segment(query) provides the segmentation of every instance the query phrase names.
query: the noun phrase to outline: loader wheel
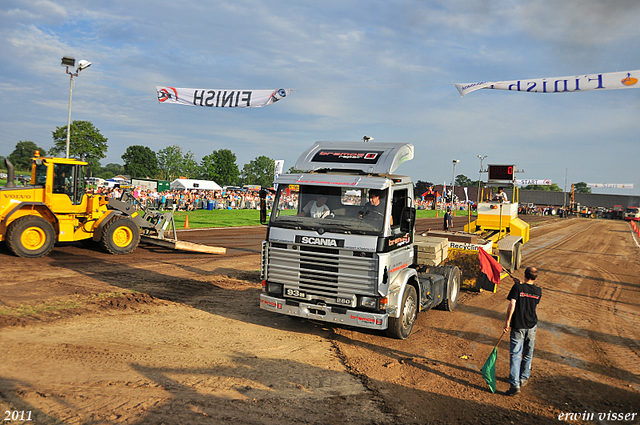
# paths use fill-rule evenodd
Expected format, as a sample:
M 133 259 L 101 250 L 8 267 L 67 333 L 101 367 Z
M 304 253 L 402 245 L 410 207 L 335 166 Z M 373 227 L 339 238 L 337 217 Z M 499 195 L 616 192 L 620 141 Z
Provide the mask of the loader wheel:
M 414 325 L 417 314 L 417 309 L 418 303 L 416 289 L 412 286 L 408 286 L 405 291 L 402 302 L 400 316 L 399 318 L 390 317 L 388 328 L 386 332 L 389 337 L 403 340 L 408 338 Z
M 140 240 L 140 234 L 139 229 L 135 223 L 128 217 L 118 215 L 113 217 L 104 227 L 100 243 L 103 249 L 112 254 L 116 255 L 129 254 L 135 250 Z
M 446 296 L 442 303 L 438 307 L 443 310 L 448 311 L 453 311 L 457 306 L 460 286 L 461 274 L 460 269 L 456 266 L 445 266 L 446 270 L 445 274 L 446 280 Z
M 53 227 L 48 221 L 41 217 L 37 216 L 26 216 L 16 220 L 10 224 L 6 236 L 7 245 L 12 252 L 19 257 L 32 258 L 36 258 L 46 256 L 54 246 L 55 242 L 55 232 Z

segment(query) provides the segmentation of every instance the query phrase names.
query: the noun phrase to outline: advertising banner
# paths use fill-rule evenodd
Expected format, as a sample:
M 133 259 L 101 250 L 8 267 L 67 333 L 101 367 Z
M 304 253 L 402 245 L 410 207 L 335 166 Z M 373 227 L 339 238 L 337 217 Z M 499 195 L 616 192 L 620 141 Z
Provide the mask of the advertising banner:
M 581 75 L 562 77 L 517 80 L 509 81 L 468 83 L 464 84 L 456 83 L 454 84 L 462 97 L 469 93 L 481 89 L 491 89 L 537 93 L 560 93 L 584 91 L 635 88 L 639 88 L 638 79 L 640 76 L 640 70 L 629 71 Z
M 519 186 L 538 185 L 543 186 L 550 186 L 552 183 L 552 181 L 547 179 L 524 179 L 520 180 L 515 180 L 515 184 Z
M 233 108 L 256 107 L 262 107 L 270 105 L 286 97 L 294 89 L 258 90 L 251 90 L 211 89 L 199 89 L 167 87 L 156 86 L 158 101 L 166 104 L 171 103 L 192 106 L 198 106 L 216 108 Z
M 587 187 L 592 188 L 598 188 L 619 189 L 633 189 L 635 185 L 631 184 L 615 184 L 591 183 L 587 183 Z

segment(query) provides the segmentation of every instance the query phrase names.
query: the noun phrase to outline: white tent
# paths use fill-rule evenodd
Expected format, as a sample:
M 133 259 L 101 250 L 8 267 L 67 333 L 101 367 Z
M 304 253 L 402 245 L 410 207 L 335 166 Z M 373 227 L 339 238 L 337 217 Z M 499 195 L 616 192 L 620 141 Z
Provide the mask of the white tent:
M 223 190 L 218 184 L 213 181 L 204 180 L 186 179 L 176 179 L 170 184 L 170 188 L 180 190 L 188 189 L 211 190 Z

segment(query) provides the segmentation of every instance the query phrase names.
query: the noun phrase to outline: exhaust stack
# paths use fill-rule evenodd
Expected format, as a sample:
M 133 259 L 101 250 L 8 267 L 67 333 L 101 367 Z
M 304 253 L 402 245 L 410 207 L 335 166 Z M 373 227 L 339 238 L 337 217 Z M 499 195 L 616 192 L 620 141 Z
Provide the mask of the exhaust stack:
M 7 188 L 15 188 L 16 186 L 14 182 L 14 167 L 12 163 L 7 159 L 5 157 L 4 162 L 7 169 L 7 182 L 5 186 Z

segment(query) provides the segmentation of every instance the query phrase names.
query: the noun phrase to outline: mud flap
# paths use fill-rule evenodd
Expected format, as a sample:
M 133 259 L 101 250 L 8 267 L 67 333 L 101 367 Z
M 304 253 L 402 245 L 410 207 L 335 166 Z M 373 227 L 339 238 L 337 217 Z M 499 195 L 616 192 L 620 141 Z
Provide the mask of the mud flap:
M 517 269 L 521 260 L 521 255 L 522 237 L 518 236 L 507 236 L 498 241 L 499 261 L 503 268 L 512 273 Z

